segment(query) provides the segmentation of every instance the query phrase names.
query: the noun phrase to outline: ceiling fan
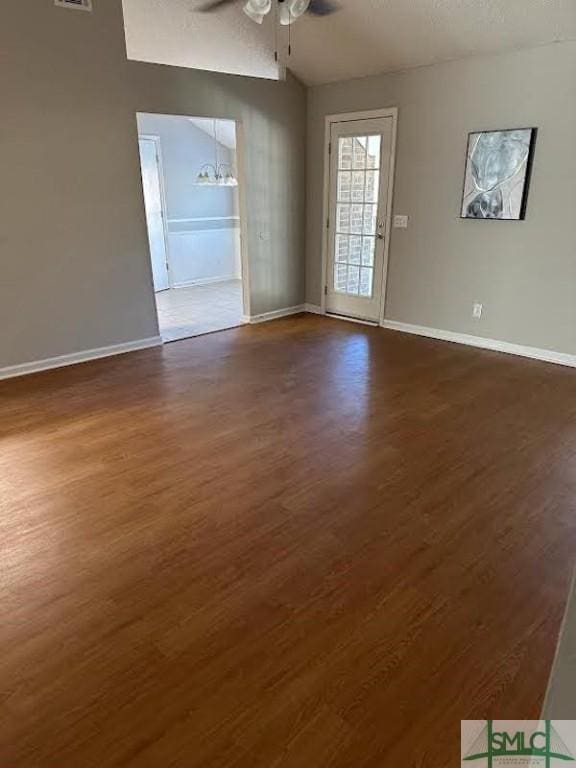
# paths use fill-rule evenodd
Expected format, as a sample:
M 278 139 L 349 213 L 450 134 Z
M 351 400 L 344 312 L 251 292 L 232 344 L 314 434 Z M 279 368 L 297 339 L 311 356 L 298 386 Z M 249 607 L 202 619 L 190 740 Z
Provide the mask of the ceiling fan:
M 278 8 L 278 16 L 280 24 L 286 26 L 290 25 L 296 20 L 306 13 L 312 16 L 319 17 L 329 16 L 339 10 L 339 4 L 334 0 L 209 0 L 202 5 L 197 10 L 201 12 L 212 12 L 217 11 L 227 6 L 240 2 L 244 3 L 243 8 L 244 13 L 257 23 L 262 24 L 266 16 L 272 11 L 273 7 Z

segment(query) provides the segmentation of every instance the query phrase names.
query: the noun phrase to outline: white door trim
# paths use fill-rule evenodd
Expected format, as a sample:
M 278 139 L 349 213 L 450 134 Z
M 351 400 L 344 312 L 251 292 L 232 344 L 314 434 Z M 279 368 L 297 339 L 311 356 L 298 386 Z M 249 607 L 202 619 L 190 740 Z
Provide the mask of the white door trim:
M 388 117 L 392 117 L 392 139 L 387 204 L 385 214 L 387 226 L 385 235 L 383 265 L 382 288 L 382 296 L 380 312 L 380 326 L 384 322 L 386 299 L 386 291 L 388 270 L 391 228 L 397 137 L 398 107 L 392 107 L 383 109 L 327 115 L 325 117 L 324 160 L 323 190 L 322 245 L 322 282 L 321 308 L 322 314 L 326 314 L 326 291 L 329 279 L 328 272 L 328 261 L 329 233 L 327 225 L 329 216 L 330 170 L 330 156 L 329 152 L 332 124 L 350 121 Z
M 245 128 L 242 120 L 231 118 L 221 118 L 234 120 L 236 129 L 236 156 L 238 187 L 238 198 L 240 226 L 240 253 L 243 308 L 243 317 L 251 317 L 251 290 L 249 257 L 247 247 L 248 241 L 246 189 L 245 185 L 246 173 L 245 150 Z
M 159 135 L 145 133 L 141 134 L 139 132 L 138 139 L 151 141 L 155 144 L 158 169 L 162 212 L 162 220 L 165 248 L 167 267 L 169 288 L 173 288 L 171 260 L 168 234 L 167 227 L 168 216 L 167 207 L 165 185 L 165 179 L 163 161 L 161 140 Z

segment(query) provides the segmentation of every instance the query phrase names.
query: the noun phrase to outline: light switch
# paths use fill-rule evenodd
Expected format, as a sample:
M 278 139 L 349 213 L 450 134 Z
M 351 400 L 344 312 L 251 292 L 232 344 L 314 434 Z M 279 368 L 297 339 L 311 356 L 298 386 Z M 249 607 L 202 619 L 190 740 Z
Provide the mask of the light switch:
M 408 225 L 409 217 L 406 215 L 394 215 L 393 224 L 394 228 L 404 229 L 408 229 Z

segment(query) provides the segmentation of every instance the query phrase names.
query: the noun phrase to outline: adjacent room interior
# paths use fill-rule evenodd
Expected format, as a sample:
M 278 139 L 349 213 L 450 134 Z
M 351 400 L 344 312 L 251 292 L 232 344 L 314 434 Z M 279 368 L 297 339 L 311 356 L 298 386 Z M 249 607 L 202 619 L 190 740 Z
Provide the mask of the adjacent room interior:
M 233 327 L 243 323 L 242 261 L 241 252 L 236 123 L 230 120 L 139 113 L 137 118 L 141 169 L 153 282 L 161 338 L 166 342 Z
M 8 0 L 0 5 L 1 150 L 6 193 L 0 211 L 0 612 L 0 768 L 368 768 L 529 765 L 575 758 L 576 602 L 573 585 L 576 547 L 576 151 L 576 3 L 559 0 L 161 0 Z M 507 755 L 494 754 L 494 738 L 511 720 L 476 720 L 477 715 L 526 718 L 509 737 Z M 513 752 L 537 735 L 538 755 Z

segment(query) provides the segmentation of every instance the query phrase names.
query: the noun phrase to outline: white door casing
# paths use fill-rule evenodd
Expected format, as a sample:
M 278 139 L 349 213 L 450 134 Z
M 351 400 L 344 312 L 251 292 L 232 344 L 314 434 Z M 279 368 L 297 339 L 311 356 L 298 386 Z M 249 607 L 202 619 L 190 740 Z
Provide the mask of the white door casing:
M 139 143 L 143 189 L 154 289 L 157 292 L 170 288 L 167 241 L 166 237 L 163 186 L 157 144 L 157 139 L 140 136 Z
M 329 313 L 380 323 L 383 317 L 390 221 L 396 121 L 396 110 L 387 110 L 375 116 L 367 115 L 343 115 L 327 118 L 327 139 L 330 145 L 327 189 L 325 193 L 325 205 L 327 209 L 326 274 L 325 309 Z

